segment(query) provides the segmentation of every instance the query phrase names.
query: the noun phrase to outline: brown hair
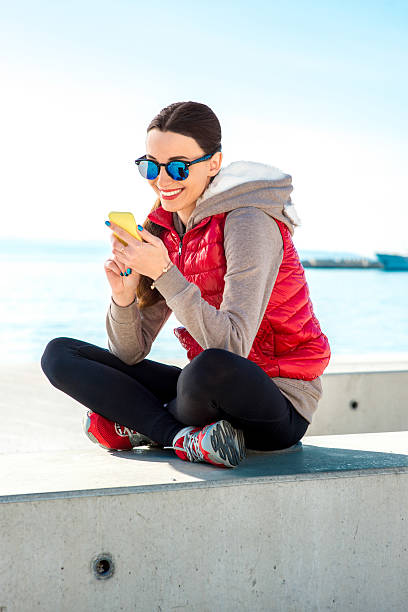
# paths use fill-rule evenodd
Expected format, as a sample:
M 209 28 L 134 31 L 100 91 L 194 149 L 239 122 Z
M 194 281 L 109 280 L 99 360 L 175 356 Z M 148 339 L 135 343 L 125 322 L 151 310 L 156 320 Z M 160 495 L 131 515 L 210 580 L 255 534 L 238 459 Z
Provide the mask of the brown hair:
M 186 136 L 194 138 L 206 155 L 221 149 L 221 127 L 218 119 L 214 113 L 206 104 L 189 101 L 187 102 L 176 102 L 162 109 L 151 121 L 147 129 L 147 133 L 154 128 L 159 128 L 162 132 L 171 131 Z M 142 309 L 159 301 L 162 297 L 157 289 L 150 290 L 152 279 L 142 275 L 137 288 L 138 307 Z M 147 218 L 143 224 L 144 228 L 154 235 L 160 237 L 163 228 Z M 161 198 L 157 198 L 150 212 L 159 207 Z M 210 177 L 210 183 L 216 177 Z

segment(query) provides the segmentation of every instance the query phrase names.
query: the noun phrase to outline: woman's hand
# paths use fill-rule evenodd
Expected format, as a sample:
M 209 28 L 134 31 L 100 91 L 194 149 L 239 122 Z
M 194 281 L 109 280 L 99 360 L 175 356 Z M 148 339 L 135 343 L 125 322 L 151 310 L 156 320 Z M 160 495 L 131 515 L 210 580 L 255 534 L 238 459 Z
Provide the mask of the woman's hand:
M 117 304 L 121 306 L 126 306 L 133 302 L 138 284 L 140 279 L 140 274 L 133 272 L 129 275 L 125 276 L 126 266 L 117 261 L 116 257 L 114 255 L 105 261 L 104 267 L 107 278 L 112 290 L 112 297 Z M 122 244 L 114 237 L 113 237 L 120 246 Z
M 133 300 L 136 289 L 142 274 L 155 280 L 161 275 L 163 270 L 171 261 L 163 241 L 143 228 L 140 233 L 145 242 L 141 242 L 116 224 L 111 222 L 109 227 L 112 231 L 111 239 L 113 256 L 105 262 L 105 272 L 114 293 L 130 299 L 129 303 Z M 114 235 L 113 232 L 129 244 L 125 247 Z M 129 276 L 120 276 L 121 271 L 124 275 L 128 267 L 132 270 Z

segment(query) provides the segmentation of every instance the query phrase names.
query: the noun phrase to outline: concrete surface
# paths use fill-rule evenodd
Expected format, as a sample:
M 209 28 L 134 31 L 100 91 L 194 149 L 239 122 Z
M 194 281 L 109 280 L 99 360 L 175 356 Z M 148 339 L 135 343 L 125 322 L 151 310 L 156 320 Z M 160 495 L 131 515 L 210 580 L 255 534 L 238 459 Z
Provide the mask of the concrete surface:
M 324 395 L 300 451 L 280 454 L 253 453 L 235 470 L 221 470 L 208 465 L 182 462 L 170 451 L 140 449 L 133 452 L 107 452 L 92 443 L 83 435 L 81 422 L 85 407 L 52 387 L 37 364 L 1 365 L 0 491 L 0 612 L 120 610 L 154 611 L 181 610 L 207 612 L 236 610 L 294 612 L 329 610 L 369 612 L 405 611 L 408 598 L 408 528 L 408 424 L 408 360 L 402 355 L 397 357 L 376 355 L 362 361 L 361 357 L 333 360 L 322 379 Z M 111 578 L 97 579 L 92 565 L 99 554 L 111 559 L 115 569 Z M 364 435 L 320 435 L 336 431 L 377 431 Z
M 245 484 L 273 479 L 306 479 L 328 472 L 339 477 L 352 471 L 394 469 L 408 469 L 408 432 L 390 432 L 378 434 L 361 434 L 338 436 L 321 436 L 304 438 L 300 451 L 287 453 L 268 453 L 249 451 L 247 459 L 236 469 L 219 469 L 208 464 L 184 462 L 178 458 L 172 450 L 142 448 L 131 451 L 107 451 L 89 442 L 88 450 L 74 449 L 55 452 L 7 453 L 0 456 L 0 502 L 13 502 L 37 499 L 94 495 L 129 493 L 129 487 L 134 491 L 166 488 L 170 486 L 174 489 L 219 485 Z
M 202 612 L 345 610 L 374 612 L 403 611 L 408 597 L 408 432 L 392 432 L 381 434 L 311 437 L 297 453 L 251 453 L 243 464 L 234 470 L 224 470 L 203 464 L 191 464 L 177 459 L 171 451 L 148 450 L 109 453 L 94 445 L 87 450 L 4 454 L 0 458 L 1 487 L 0 503 L 0 603 L 8 612 L 118 610 L 162 611 L 183 610 Z M 98 580 L 93 563 L 100 555 L 114 564 L 113 576 Z

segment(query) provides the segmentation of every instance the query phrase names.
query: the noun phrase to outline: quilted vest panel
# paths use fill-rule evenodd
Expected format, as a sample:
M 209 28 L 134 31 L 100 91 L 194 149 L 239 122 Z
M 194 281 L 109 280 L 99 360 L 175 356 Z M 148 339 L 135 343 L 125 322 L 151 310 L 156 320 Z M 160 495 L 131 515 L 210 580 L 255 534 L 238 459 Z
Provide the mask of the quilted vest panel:
M 322 374 L 330 359 L 330 348 L 327 337 L 322 333 L 319 323 L 314 313 L 304 270 L 288 229 L 284 223 L 275 219 L 282 236 L 284 249 L 282 262 L 263 318 L 249 354 L 247 358 L 259 365 L 270 377 L 281 377 L 312 380 Z M 218 309 L 222 301 L 226 268 L 226 262 L 223 244 L 224 240 L 224 226 L 227 213 L 222 213 L 205 218 L 200 223 L 185 234 L 180 250 L 180 239 L 173 225 L 172 214 L 160 207 L 148 215 L 152 221 L 164 227 L 161 237 L 168 250 L 171 261 L 177 266 L 186 279 L 199 287 L 203 299 Z M 187 352 L 189 361 L 204 350 L 184 327 L 178 327 L 173 331 Z

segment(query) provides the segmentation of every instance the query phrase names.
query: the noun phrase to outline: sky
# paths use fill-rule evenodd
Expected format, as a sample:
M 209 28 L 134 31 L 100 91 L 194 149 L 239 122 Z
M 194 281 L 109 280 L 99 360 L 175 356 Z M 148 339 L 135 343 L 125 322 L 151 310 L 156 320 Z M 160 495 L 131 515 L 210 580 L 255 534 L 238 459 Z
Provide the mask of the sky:
M 281 2 L 208 0 L 204 3 L 137 2 L 133 1 L 0 1 L 0 65 L 1 169 L 0 196 L 2 215 L 0 239 L 55 241 L 108 241 L 110 232 L 103 224 L 110 210 L 132 210 L 138 222 L 143 221 L 156 200 L 152 189 L 140 176 L 133 160 L 145 153 L 146 126 L 162 108 L 173 102 L 192 100 L 208 104 L 219 118 L 222 127 L 223 167 L 236 160 L 253 160 L 275 166 L 293 177 L 292 199 L 302 223 L 293 236 L 298 249 L 347 251 L 372 256 L 377 251 L 408 252 L 407 140 L 408 128 L 408 4 L 404 1 Z

